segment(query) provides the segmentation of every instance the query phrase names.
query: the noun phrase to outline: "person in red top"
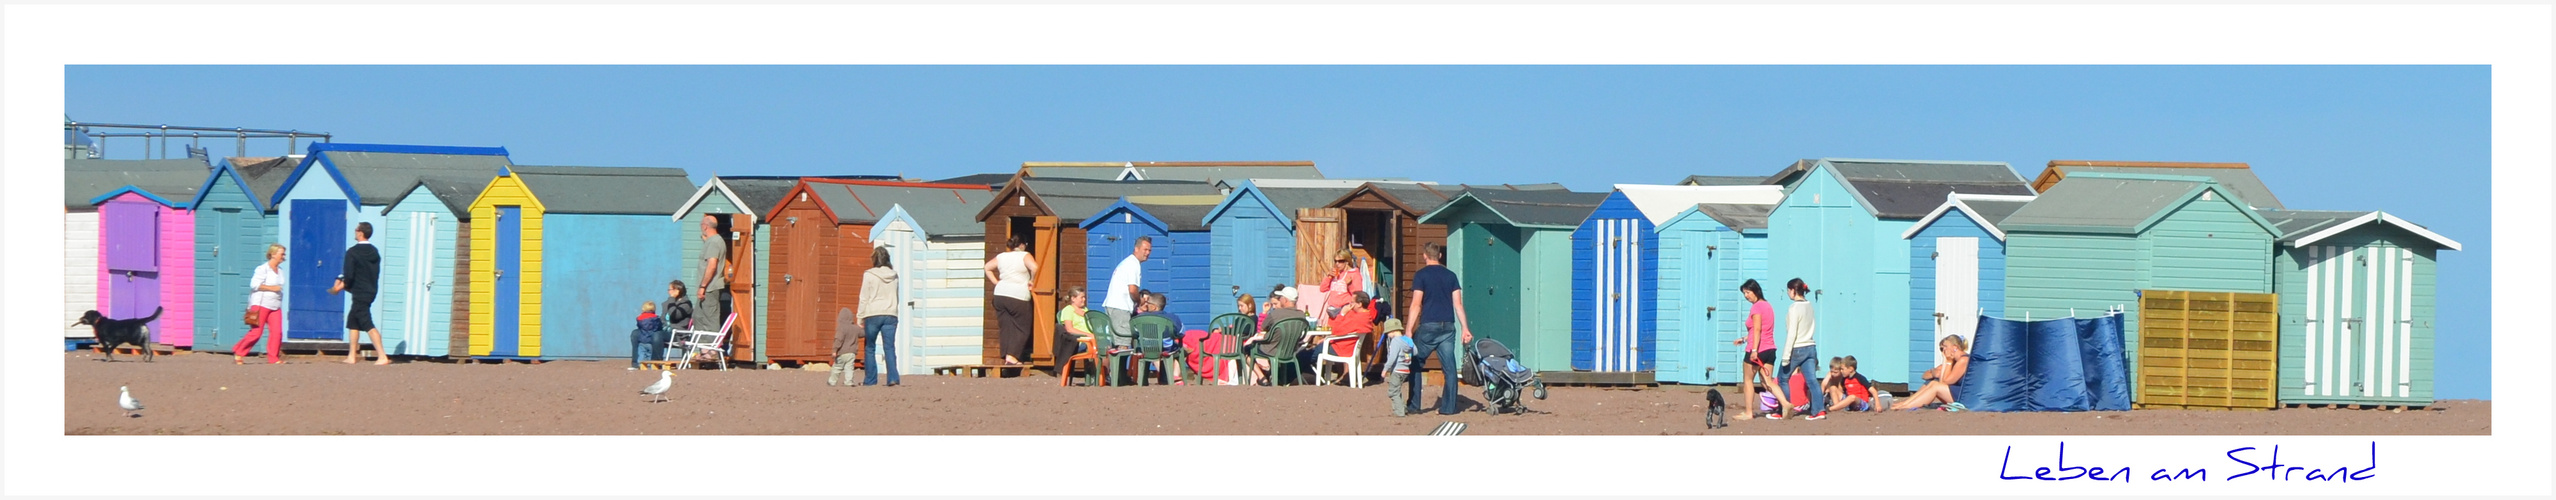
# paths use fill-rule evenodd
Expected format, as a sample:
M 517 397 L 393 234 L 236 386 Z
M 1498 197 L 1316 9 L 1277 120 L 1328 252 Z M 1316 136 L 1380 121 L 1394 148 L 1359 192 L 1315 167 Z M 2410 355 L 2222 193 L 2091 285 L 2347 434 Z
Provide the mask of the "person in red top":
M 1829 381 L 1823 390 L 1829 395 L 1830 405 L 1811 418 L 1815 420 L 1823 418 L 1828 411 L 1873 411 L 1877 409 L 1873 403 L 1874 399 L 1869 380 L 1859 374 L 1856 369 L 1856 359 L 1850 356 L 1831 359 Z
M 1329 323 L 1333 337 L 1329 342 L 1331 353 L 1336 356 L 1350 356 L 1361 341 L 1368 341 L 1375 331 L 1376 312 L 1372 307 L 1371 298 L 1363 290 L 1348 294 L 1349 301 Z

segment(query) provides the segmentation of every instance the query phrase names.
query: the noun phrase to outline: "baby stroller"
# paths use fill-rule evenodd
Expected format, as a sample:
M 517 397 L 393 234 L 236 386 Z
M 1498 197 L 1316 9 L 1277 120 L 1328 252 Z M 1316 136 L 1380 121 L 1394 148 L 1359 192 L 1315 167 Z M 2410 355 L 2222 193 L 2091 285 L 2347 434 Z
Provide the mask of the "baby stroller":
M 1481 380 L 1489 411 L 1496 415 L 1503 413 L 1524 413 L 1528 410 L 1521 402 L 1522 390 L 1532 386 L 1535 399 L 1545 399 L 1546 393 L 1545 385 L 1535 373 L 1515 360 L 1515 354 L 1499 341 L 1486 337 L 1476 339 L 1470 353 L 1472 361 Z

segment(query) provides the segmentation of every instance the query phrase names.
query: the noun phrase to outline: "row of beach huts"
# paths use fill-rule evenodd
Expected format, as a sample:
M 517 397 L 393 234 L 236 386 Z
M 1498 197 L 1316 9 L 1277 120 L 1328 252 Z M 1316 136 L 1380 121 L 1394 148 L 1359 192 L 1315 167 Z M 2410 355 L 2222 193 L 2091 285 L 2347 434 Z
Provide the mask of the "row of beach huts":
M 1143 276 L 1187 325 L 1234 311 L 1234 296 L 1322 282 L 1334 252 L 1351 249 L 1373 267 L 1371 287 L 1390 300 L 1406 296 L 1422 243 L 1444 243 L 1464 286 L 1474 332 L 1508 343 L 1529 367 L 1558 377 L 1688 384 L 1734 383 L 1739 377 L 1735 340 L 1748 307 L 1735 291 L 1748 278 L 1776 290 L 1793 277 L 1810 283 L 1823 356 L 1854 355 L 1876 383 L 1911 384 L 1933 363 L 1935 338 L 1971 334 L 1980 318 L 2045 319 L 2122 312 L 2137 333 L 2143 297 L 2155 291 L 2278 294 L 2278 311 L 2176 312 L 2176 322 L 2240 332 L 2218 341 L 2278 350 L 2222 356 L 2199 368 L 2277 373 L 2228 389 L 2286 403 L 2428 404 L 2432 396 L 2434 258 L 2459 243 L 2385 212 L 2289 210 L 2245 164 L 2054 161 L 2029 180 L 2003 162 L 1805 159 L 1760 176 L 1693 176 L 1669 185 L 1619 185 L 1611 192 L 1573 192 L 1560 185 L 1462 185 L 1391 179 L 1329 179 L 1310 162 L 1026 162 L 1014 171 L 924 182 L 893 175 L 717 176 L 695 185 L 682 169 L 514 165 L 504 148 L 321 143 L 288 157 L 160 160 L 66 159 L 65 317 L 95 308 L 119 319 L 168 310 L 151 328 L 156 341 L 175 348 L 222 351 L 242 336 L 247 283 L 268 242 L 288 245 L 287 341 L 344 345 L 344 298 L 326 292 L 355 223 L 372 222 L 384 263 L 377 317 L 388 354 L 433 358 L 523 360 L 623 358 L 638 303 L 662 299 L 669 280 L 697 281 L 703 218 L 724 229 L 736 260 L 734 350 L 739 361 L 774 365 L 830 361 L 835 310 L 852 307 L 873 249 L 888 248 L 901 274 L 903 372 L 999 360 L 982 262 L 1013 236 L 1027 240 L 1041 265 L 1034 300 L 1038 324 L 1052 324 L 1060 287 L 1098 288 L 1141 235 L 1159 242 Z M 1034 364 L 1051 365 L 1048 335 L 1035 335 Z M 2204 340 L 2172 350 L 2191 358 Z

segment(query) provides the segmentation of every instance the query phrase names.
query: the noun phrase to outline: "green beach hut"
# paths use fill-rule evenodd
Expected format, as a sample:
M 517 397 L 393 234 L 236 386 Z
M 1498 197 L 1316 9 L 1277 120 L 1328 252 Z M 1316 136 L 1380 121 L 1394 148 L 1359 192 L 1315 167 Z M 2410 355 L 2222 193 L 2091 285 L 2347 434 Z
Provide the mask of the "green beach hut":
M 1611 194 L 1562 191 L 1509 191 L 1470 189 L 1420 219 L 1420 223 L 1448 227 L 1448 267 L 1459 275 L 1472 331 L 1478 337 L 1496 338 L 1518 353 L 1519 361 L 1535 371 L 1572 371 L 1571 311 L 1573 278 L 1572 232 Z
M 2433 401 L 2434 330 L 2437 252 L 2462 249 L 2457 242 L 2385 212 L 2264 210 L 2258 212 L 2281 230 L 2273 266 L 2280 307 L 2279 401 L 2284 404 L 2345 404 L 2427 406 Z
M 2113 306 L 2126 309 L 2124 353 L 2138 353 L 2138 290 L 2175 290 L 2208 292 L 2273 293 L 2273 243 L 2278 233 L 2273 224 L 2238 200 L 2233 191 L 2209 177 L 2087 172 L 2070 175 L 1999 223 L 2007 235 L 2005 316 L 2010 319 L 2048 319 L 2099 316 Z M 2137 377 L 2138 363 L 2132 362 L 2132 377 Z

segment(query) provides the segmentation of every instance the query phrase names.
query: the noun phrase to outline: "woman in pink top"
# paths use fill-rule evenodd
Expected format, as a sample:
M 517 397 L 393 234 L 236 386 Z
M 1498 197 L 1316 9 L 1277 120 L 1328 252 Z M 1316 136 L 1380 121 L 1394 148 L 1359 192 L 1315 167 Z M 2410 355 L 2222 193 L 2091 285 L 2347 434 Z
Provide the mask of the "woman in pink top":
M 1736 418 L 1743 420 L 1751 418 L 1759 402 L 1756 383 L 1762 378 L 1779 402 L 1778 408 L 1789 408 L 1792 404 L 1773 374 L 1775 357 L 1773 330 L 1772 307 L 1763 297 L 1762 287 L 1752 278 L 1741 285 L 1740 292 L 1752 305 L 1744 324 L 1746 331 L 1742 339 L 1734 340 L 1734 345 L 1743 345 L 1742 402 L 1749 408 Z M 1770 419 L 1781 419 L 1783 414 L 1779 411 L 1769 415 Z

